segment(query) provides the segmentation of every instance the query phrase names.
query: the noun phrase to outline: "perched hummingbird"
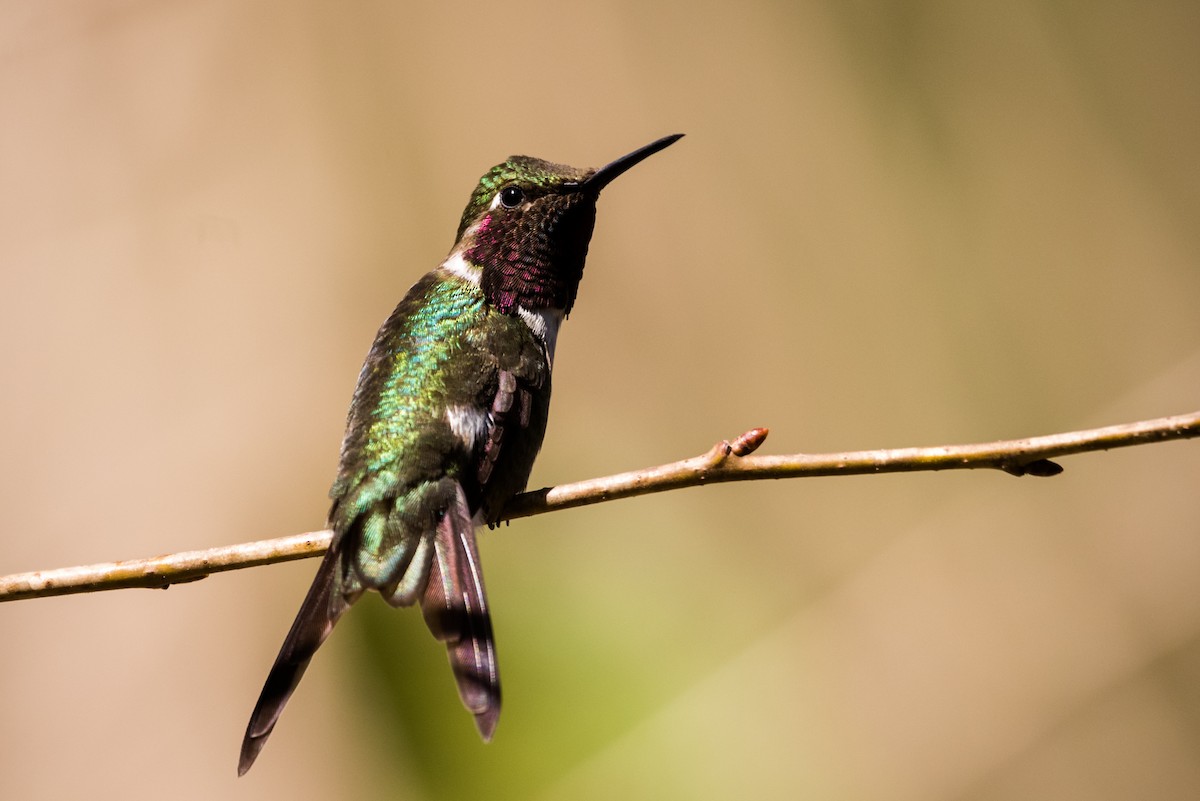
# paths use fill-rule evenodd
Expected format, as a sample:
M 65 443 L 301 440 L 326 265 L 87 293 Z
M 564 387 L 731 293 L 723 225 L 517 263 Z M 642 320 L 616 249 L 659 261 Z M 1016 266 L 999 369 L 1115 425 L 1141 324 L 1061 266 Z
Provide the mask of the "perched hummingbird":
M 492 630 L 475 536 L 477 525 L 496 522 L 507 500 L 524 489 L 547 425 L 553 358 L 559 325 L 573 307 L 593 229 L 598 193 L 617 176 L 680 139 L 680 133 L 657 140 L 597 170 L 576 168 L 516 155 L 484 174 L 464 211 L 450 256 L 413 286 L 380 329 L 362 367 L 350 407 L 329 516 L 333 539 L 266 681 L 249 722 L 241 748 L 239 776 L 251 768 L 312 657 L 343 613 L 367 590 L 377 590 L 393 607 L 420 603 L 426 625 L 446 646 L 460 696 L 485 740 L 490 740 L 500 712 L 500 689 Z

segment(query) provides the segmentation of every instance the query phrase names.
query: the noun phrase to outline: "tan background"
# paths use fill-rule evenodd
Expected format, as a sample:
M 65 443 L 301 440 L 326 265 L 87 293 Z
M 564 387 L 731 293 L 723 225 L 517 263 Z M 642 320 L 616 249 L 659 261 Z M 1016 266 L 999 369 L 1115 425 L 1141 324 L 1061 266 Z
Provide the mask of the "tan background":
M 671 2 L 513 3 L 11 2 L 0 4 L 0 230 L 0 573 L 161 553 L 320 528 L 352 381 L 374 330 L 409 284 L 443 257 L 476 176 L 513 151 L 594 166 L 670 131 L 689 135 L 606 192 L 577 310 L 560 340 L 552 425 L 532 482 L 540 486 L 681 458 L 754 425 L 771 426 L 770 453 L 932 444 L 1038 434 L 1192 410 L 1200 395 L 1200 12 L 1194 3 Z M 0 606 L 0 797 L 8 799 L 492 798 L 505 799 L 1175 799 L 1200 797 L 1200 445 L 1180 443 L 1073 458 L 1053 481 L 974 473 L 765 483 L 694 490 L 521 521 L 483 541 L 507 697 L 495 743 L 484 748 L 454 696 L 443 655 L 413 615 L 358 608 L 322 652 L 253 773 L 235 780 L 236 751 L 248 712 L 315 565 L 311 562 L 240 572 L 177 588 L 25 602 Z

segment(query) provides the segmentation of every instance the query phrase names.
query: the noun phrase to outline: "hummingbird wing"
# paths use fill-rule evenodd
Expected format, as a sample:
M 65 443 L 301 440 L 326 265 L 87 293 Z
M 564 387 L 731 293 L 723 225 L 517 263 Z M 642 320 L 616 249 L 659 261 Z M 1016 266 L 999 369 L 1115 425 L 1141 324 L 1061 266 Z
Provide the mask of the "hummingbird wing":
M 505 503 L 515 494 L 524 490 L 545 431 L 550 393 L 550 377 L 549 362 L 544 348 L 527 348 L 521 353 L 520 360 L 511 370 L 501 369 L 497 374 L 494 394 L 487 417 L 488 424 L 477 454 L 475 477 L 480 489 L 481 500 L 478 504 L 484 521 L 491 525 L 496 523 Z
M 330 633 L 335 623 L 353 602 L 335 588 L 341 561 L 340 549 L 336 542 L 326 553 L 311 586 L 273 665 L 248 723 L 241 749 L 238 771 L 243 776 L 251 767 L 272 731 L 282 711 L 303 675 L 313 655 Z
M 435 553 L 421 603 L 424 620 L 434 636 L 445 643 L 462 702 L 475 717 L 477 726 L 484 740 L 490 740 L 499 716 L 501 699 L 494 638 L 475 536 L 475 527 L 462 486 L 455 483 L 454 499 L 439 521 L 434 539 Z

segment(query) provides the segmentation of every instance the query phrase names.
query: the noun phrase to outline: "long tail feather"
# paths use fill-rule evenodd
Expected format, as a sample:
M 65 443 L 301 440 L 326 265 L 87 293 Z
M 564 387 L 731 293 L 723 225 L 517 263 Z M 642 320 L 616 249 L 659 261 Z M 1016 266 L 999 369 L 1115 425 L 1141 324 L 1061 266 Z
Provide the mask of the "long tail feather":
M 238 771 L 240 777 L 250 769 L 273 729 L 282 711 L 303 675 L 313 655 L 329 634 L 334 625 L 350 604 L 341 594 L 333 592 L 340 561 L 340 549 L 335 546 L 327 552 L 269 674 L 248 724 L 241 749 Z
M 494 640 L 473 526 L 461 488 L 457 488 L 456 498 L 439 523 L 435 540 L 436 554 L 422 601 L 422 610 L 427 625 L 436 638 L 446 643 L 449 658 L 462 702 L 474 714 L 477 727 L 485 741 L 491 739 L 500 713 L 501 696 Z

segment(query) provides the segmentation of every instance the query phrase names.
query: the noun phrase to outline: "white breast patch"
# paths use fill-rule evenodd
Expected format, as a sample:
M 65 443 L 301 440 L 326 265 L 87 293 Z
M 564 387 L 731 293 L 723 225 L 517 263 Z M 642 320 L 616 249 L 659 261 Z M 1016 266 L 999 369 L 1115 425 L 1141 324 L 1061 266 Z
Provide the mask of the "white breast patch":
M 549 363 L 553 364 L 555 348 L 559 329 L 563 319 L 563 311 L 556 309 L 548 309 L 530 310 L 523 307 L 518 307 L 518 314 L 537 338 L 545 344 Z
M 468 453 L 473 455 L 476 449 L 482 442 L 486 434 L 488 422 L 488 414 L 476 405 L 454 405 L 447 408 L 446 413 L 446 418 L 451 430 L 458 439 L 462 441 Z

